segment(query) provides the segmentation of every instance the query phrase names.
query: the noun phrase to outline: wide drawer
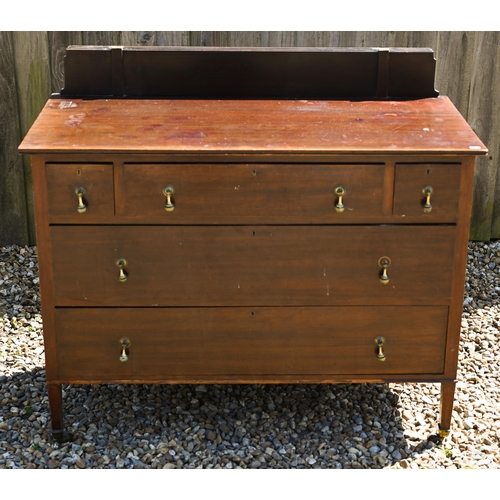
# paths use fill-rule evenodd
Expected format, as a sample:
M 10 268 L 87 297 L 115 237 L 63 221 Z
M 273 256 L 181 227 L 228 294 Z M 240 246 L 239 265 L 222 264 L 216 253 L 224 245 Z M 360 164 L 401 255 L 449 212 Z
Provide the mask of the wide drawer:
M 166 308 L 162 309 L 80 308 L 56 309 L 57 354 L 60 379 L 66 381 L 170 381 L 178 377 L 272 375 L 295 375 L 300 383 L 301 375 L 322 374 L 380 375 L 403 374 L 434 374 L 443 373 L 448 307 L 382 307 L 244 308 Z M 129 338 L 128 361 L 121 362 L 121 338 Z M 383 336 L 385 341 L 382 348 L 383 362 L 378 359 L 379 349 L 374 340 L 379 336 Z
M 54 294 L 55 306 L 219 306 L 320 305 L 449 304 L 455 234 L 455 226 L 152 226 L 52 226 L 51 230 Z M 381 283 L 383 258 L 387 258 L 387 284 Z M 119 266 L 122 260 L 125 265 L 122 270 Z
M 332 164 L 328 165 L 236 164 L 124 164 L 122 195 L 118 215 L 141 217 L 161 217 L 167 223 L 219 223 L 225 221 L 240 223 L 246 219 L 274 222 L 282 218 L 285 223 L 298 222 L 332 222 L 379 216 L 383 213 L 384 181 L 384 164 L 348 165 Z M 345 194 L 340 198 L 336 188 L 344 190 Z M 171 195 L 167 196 L 166 188 L 170 189 Z

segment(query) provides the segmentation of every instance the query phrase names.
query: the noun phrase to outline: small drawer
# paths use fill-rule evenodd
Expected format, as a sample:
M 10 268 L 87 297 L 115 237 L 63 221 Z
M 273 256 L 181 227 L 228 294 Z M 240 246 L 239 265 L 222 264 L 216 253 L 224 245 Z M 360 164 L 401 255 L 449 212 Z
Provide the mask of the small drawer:
M 461 164 L 396 164 L 394 203 L 394 215 L 400 217 L 410 217 L 421 216 L 423 221 L 426 220 L 434 222 L 453 222 L 457 220 L 461 170 Z
M 53 216 L 70 216 L 81 217 L 83 221 L 85 216 L 105 216 L 114 215 L 113 165 L 109 164 L 49 164 L 46 167 L 49 210 L 49 214 Z
M 209 376 L 214 378 L 274 375 L 278 381 L 280 375 L 297 375 L 296 381 L 311 375 L 363 375 L 438 374 L 443 372 L 448 313 L 448 307 L 390 307 L 374 307 L 204 308 L 161 308 L 151 309 L 129 308 L 72 308 L 56 309 L 59 379 L 70 382 L 89 381 L 172 381 L 184 377 Z
M 299 165 L 263 164 L 205 164 L 201 165 L 185 164 L 125 164 L 123 178 L 123 202 L 117 214 L 138 217 L 161 217 L 166 223 L 240 223 L 249 221 L 266 223 L 323 222 L 336 223 L 355 220 L 360 217 L 377 217 L 383 213 L 384 164 L 352 165 L 303 164 Z

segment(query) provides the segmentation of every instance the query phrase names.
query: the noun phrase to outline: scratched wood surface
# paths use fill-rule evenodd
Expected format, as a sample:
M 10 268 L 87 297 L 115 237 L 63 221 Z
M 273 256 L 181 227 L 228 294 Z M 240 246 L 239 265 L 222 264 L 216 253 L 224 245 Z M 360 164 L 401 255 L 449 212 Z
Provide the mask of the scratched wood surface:
M 381 153 L 400 154 L 415 153 L 484 154 L 487 150 L 446 96 L 406 101 L 362 101 L 354 104 L 350 101 L 244 100 L 169 100 L 129 99 L 104 100 L 72 99 L 51 99 L 20 146 L 20 152 L 27 153 L 67 152 L 126 152 L 253 153 Z
M 496 174 L 500 163 L 498 134 L 500 125 L 497 102 L 500 98 L 500 86 L 496 85 L 500 64 L 500 35 L 496 32 L 333 32 L 320 31 L 300 32 L 200 32 L 170 32 L 152 31 L 116 32 L 26 32 L 22 35 L 5 32 L 0 35 L 0 77 L 2 109 L 7 110 L 2 117 L 0 164 L 1 213 L 3 222 L 0 232 L 0 244 L 34 244 L 33 229 L 34 223 L 29 203 L 31 186 L 25 180 L 25 169 L 15 150 L 22 138 L 26 127 L 34 117 L 20 110 L 28 108 L 22 101 L 33 98 L 26 93 L 26 87 L 17 85 L 16 72 L 29 73 L 28 65 L 46 65 L 49 76 L 48 90 L 44 79 L 40 80 L 45 98 L 60 89 L 63 80 L 62 59 L 66 46 L 83 44 L 157 46 L 165 45 L 176 46 L 339 47 L 429 47 L 434 50 L 437 61 L 436 89 L 450 98 L 490 150 L 490 155 L 479 160 L 479 166 L 476 170 L 471 238 L 481 240 L 500 237 L 500 178 Z M 16 64 L 14 54 L 30 53 L 25 55 Z

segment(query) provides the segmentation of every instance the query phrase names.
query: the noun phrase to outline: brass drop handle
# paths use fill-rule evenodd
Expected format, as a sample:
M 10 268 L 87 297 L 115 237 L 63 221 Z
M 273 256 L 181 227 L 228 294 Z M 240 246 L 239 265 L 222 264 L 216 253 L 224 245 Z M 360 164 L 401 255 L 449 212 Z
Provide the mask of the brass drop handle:
M 385 337 L 381 336 L 377 336 L 374 340 L 374 341 L 378 348 L 377 359 L 382 362 L 386 361 L 386 356 L 383 351 L 383 347 L 385 343 Z
M 346 193 L 346 189 L 342 186 L 337 186 L 334 190 L 334 192 L 338 198 L 337 202 L 335 206 L 336 211 L 340 213 L 344 211 L 345 207 L 343 203 L 343 197 L 344 197 Z
M 86 193 L 86 192 L 85 188 L 80 186 L 75 189 L 75 192 L 78 197 L 78 201 L 77 212 L 81 214 L 86 212 L 87 208 L 83 201 L 83 197 Z
M 432 193 L 433 195 L 433 190 L 432 186 L 427 185 L 422 190 L 423 195 L 427 198 L 426 199 L 423 209 L 425 213 L 428 213 L 432 211 L 431 199 Z
M 382 269 L 382 274 L 380 277 L 380 281 L 382 284 L 386 284 L 389 282 L 388 271 L 388 267 L 390 266 L 391 260 L 387 257 L 383 257 L 379 259 L 379 265 Z
M 128 275 L 125 269 L 127 265 L 127 263 L 126 259 L 121 258 L 116 261 L 116 263 L 119 269 L 119 282 L 123 282 L 127 281 L 128 277 Z
M 121 351 L 120 360 L 121 362 L 125 362 L 129 359 L 128 356 L 128 348 L 130 347 L 131 343 L 130 339 L 127 337 L 123 337 L 120 339 Z
M 163 192 L 163 193 L 166 197 L 165 211 L 169 212 L 173 211 L 175 207 L 174 204 L 172 200 L 172 195 L 173 195 L 175 191 L 173 187 L 174 186 L 168 186 L 164 187 Z

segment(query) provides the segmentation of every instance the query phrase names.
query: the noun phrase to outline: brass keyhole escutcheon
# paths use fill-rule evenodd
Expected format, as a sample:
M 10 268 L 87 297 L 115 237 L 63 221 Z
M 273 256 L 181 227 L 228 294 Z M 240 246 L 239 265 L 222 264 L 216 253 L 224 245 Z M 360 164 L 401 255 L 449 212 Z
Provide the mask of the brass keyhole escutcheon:
M 85 188 L 80 186 L 75 189 L 75 194 L 77 195 L 78 199 L 78 204 L 77 209 L 78 213 L 82 214 L 86 212 L 87 208 L 87 207 L 83 200 L 83 196 L 87 193 Z
M 346 192 L 346 191 L 345 187 L 341 186 L 337 186 L 334 190 L 334 192 L 337 197 L 337 201 L 335 205 L 335 207 L 336 211 L 340 213 L 344 211 L 345 207 L 343 203 L 343 197 L 345 196 Z
M 388 267 L 390 266 L 391 262 L 390 258 L 384 256 L 379 259 L 378 263 L 379 265 L 382 269 L 382 273 L 379 279 L 382 284 L 386 284 L 389 282 L 388 271 Z
M 121 348 L 121 354 L 119 358 L 121 362 L 125 362 L 129 359 L 128 356 L 128 348 L 130 347 L 131 343 L 130 339 L 127 337 L 122 337 L 119 342 L 120 342 Z
M 166 197 L 165 211 L 170 212 L 174 210 L 175 206 L 173 202 L 172 197 L 175 192 L 174 187 L 169 185 L 169 186 L 164 187 L 163 192 L 163 193 Z
M 118 278 L 120 282 L 123 282 L 127 281 L 128 277 L 128 273 L 126 271 L 127 262 L 126 259 L 121 258 L 116 261 L 116 263 L 119 269 L 119 278 Z
M 382 362 L 386 361 L 386 356 L 383 351 L 383 347 L 386 341 L 385 337 L 381 336 L 377 336 L 374 340 L 374 341 L 378 348 L 377 357 L 378 360 Z
M 428 185 L 429 186 L 425 186 L 422 190 L 422 194 L 426 197 L 423 209 L 425 213 L 428 213 L 432 211 L 431 197 L 433 193 L 433 189 L 432 186 Z

